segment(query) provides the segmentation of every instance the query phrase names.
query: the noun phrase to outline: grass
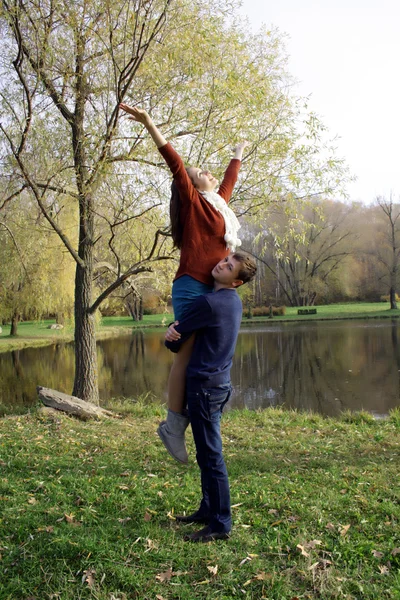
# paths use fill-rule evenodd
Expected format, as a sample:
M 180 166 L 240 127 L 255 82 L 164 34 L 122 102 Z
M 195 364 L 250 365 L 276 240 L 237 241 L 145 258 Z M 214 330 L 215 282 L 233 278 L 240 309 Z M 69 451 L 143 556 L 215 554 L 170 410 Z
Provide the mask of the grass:
M 272 322 L 348 319 L 389 318 L 399 318 L 400 310 L 389 310 L 389 303 L 360 303 L 323 305 L 314 307 L 318 309 L 316 315 L 297 315 L 298 307 L 286 307 L 286 316 L 274 317 Z M 74 336 L 72 324 L 68 324 L 63 330 L 49 330 L 49 325 L 54 323 L 54 320 L 46 320 L 39 322 L 27 321 L 19 324 L 17 337 L 8 336 L 9 326 L 4 326 L 3 331 L 0 335 L 0 352 L 6 352 L 27 347 L 43 346 L 56 343 L 61 341 L 65 342 L 72 341 Z M 97 328 L 97 340 L 130 333 L 132 329 L 164 327 L 173 319 L 172 314 L 164 313 L 155 315 L 145 315 L 142 321 L 136 323 L 129 317 L 103 317 Z M 244 310 L 243 323 L 269 323 L 272 321 L 267 317 L 254 317 L 250 319 L 246 319 L 246 310 Z
M 317 320 L 340 319 L 355 319 L 378 318 L 398 318 L 400 315 L 400 309 L 390 310 L 388 302 L 366 303 L 368 302 L 359 302 L 357 303 L 334 304 L 328 305 L 320 305 L 312 307 L 317 309 L 317 313 L 313 315 L 298 315 L 298 307 L 286 307 L 286 312 L 285 316 L 273 317 L 273 321 L 300 321 Z M 254 317 L 250 320 L 259 322 L 268 319 L 268 317 Z M 245 309 L 243 314 L 246 315 Z
M 202 545 L 183 542 L 183 534 L 194 527 L 178 525 L 174 519 L 176 513 L 195 509 L 199 500 L 199 473 L 194 461 L 193 444 L 189 441 L 191 464 L 184 468 L 166 455 L 154 432 L 163 411 L 158 405 L 127 401 L 114 406 L 123 418 L 84 423 L 60 414 L 35 413 L 2 419 L 0 434 L 2 514 L 0 520 L 0 600 L 66 600 L 91 599 L 101 600 L 244 599 L 286 600 L 303 599 L 395 600 L 400 598 L 400 517 L 398 475 L 400 432 L 400 410 L 393 411 L 386 421 L 375 421 L 368 413 L 346 414 L 339 420 L 273 409 L 258 412 L 232 411 L 223 416 L 222 427 L 226 461 L 230 476 L 234 521 L 231 540 Z

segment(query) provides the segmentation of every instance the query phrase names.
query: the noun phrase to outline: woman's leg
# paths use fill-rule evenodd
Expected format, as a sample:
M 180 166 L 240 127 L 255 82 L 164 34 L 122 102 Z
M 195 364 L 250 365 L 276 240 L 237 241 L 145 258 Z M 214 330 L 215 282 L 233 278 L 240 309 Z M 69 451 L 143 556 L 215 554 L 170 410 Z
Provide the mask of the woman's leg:
M 186 368 L 192 352 L 195 335 L 192 335 L 182 346 L 176 356 L 170 373 L 168 385 L 168 408 L 167 419 L 159 425 L 157 432 L 165 447 L 172 457 L 185 465 L 188 461 L 188 457 L 185 441 L 185 431 L 189 423 L 189 419 L 185 407 L 185 390 Z
M 169 375 L 168 384 L 168 408 L 177 413 L 182 413 L 185 407 L 185 391 L 186 369 L 192 353 L 195 335 L 193 335 L 183 343 L 178 353 L 175 355 L 173 364 Z

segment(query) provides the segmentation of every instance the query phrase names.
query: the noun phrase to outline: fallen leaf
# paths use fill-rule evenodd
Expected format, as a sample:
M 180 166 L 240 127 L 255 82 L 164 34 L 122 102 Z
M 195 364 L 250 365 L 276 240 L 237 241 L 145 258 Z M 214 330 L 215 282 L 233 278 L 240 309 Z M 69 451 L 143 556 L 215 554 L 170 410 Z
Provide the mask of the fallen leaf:
M 345 494 L 349 491 L 346 489 L 341 489 L 340 492 L 340 494 L 344 495 Z
M 31 497 L 28 499 L 28 503 L 32 505 L 36 504 L 37 501 L 36 500 L 34 497 Z
M 239 566 L 241 566 L 246 563 L 246 562 L 251 561 L 251 557 L 248 556 L 242 560 L 239 564 Z
M 384 554 L 382 552 L 374 550 L 371 551 L 374 557 L 377 558 L 382 558 Z
M 395 556 L 400 553 L 400 548 L 394 548 L 391 553 L 394 557 Z
M 125 471 L 119 475 L 122 477 L 128 477 L 130 476 L 130 472 L 129 471 Z
M 164 597 L 160 596 L 162 595 L 157 594 L 156 596 L 156 600 L 165 600 Z
M 309 557 L 309 553 L 307 553 L 302 545 L 298 544 L 297 547 L 297 548 L 301 550 L 301 554 L 306 557 Z
M 127 518 L 118 518 L 118 522 L 122 524 L 123 525 L 124 525 L 132 519 L 129 517 L 125 517 Z
M 388 575 L 389 573 L 389 568 L 385 565 L 380 565 L 378 566 L 380 573 L 380 574 L 384 575 Z
M 92 587 L 94 584 L 94 578 L 96 571 L 93 569 L 89 569 L 84 571 L 84 574 L 82 578 L 82 583 L 84 583 L 86 582 L 89 587 Z
M 331 530 L 335 530 L 335 525 L 333 523 L 329 522 L 326 526 L 326 529 Z
M 272 577 L 273 576 L 269 573 L 261 572 L 257 574 L 256 574 L 254 578 L 255 580 L 266 581 L 271 579 Z
M 351 525 L 349 524 L 345 526 L 341 529 L 340 534 L 341 536 L 345 536 L 347 533 Z
M 151 520 L 152 516 L 151 514 L 146 511 L 144 517 L 144 521 L 148 522 L 149 521 Z
M 278 510 L 276 509 L 269 509 L 268 512 L 269 514 L 276 515 L 278 514 Z
M 65 513 L 64 516 L 65 520 L 69 523 L 73 523 L 74 521 L 74 516 L 72 512 L 70 515 L 69 515 Z
M 207 567 L 207 568 L 211 574 L 213 574 L 215 576 L 217 575 L 218 569 L 218 565 L 214 566 L 216 567 L 208 566 Z
M 129 490 L 129 486 L 125 485 L 119 485 L 118 488 L 122 490 Z
M 164 572 L 157 575 L 156 576 L 156 580 L 160 581 L 160 583 L 163 583 L 170 580 L 172 576 L 172 570 L 170 567 L 168 570 Z

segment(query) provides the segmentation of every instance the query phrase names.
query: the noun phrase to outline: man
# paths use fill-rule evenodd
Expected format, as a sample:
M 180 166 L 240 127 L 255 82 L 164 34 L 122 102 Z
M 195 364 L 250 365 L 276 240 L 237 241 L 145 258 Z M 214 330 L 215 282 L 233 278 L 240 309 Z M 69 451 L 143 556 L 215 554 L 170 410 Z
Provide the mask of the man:
M 231 394 L 230 371 L 242 315 L 242 305 L 235 289 L 255 276 L 256 269 L 255 260 L 242 252 L 236 252 L 221 260 L 212 271 L 214 282 L 214 292 L 197 298 L 182 320 L 169 327 L 166 336 L 166 347 L 177 353 L 181 344 L 196 331 L 196 336 L 192 353 L 186 372 L 186 396 L 189 419 L 181 415 L 182 435 L 190 419 L 196 450 L 196 458 L 201 471 L 202 499 L 199 509 L 191 516 L 176 516 L 177 521 L 187 523 L 193 522 L 205 524 L 204 528 L 185 537 L 186 540 L 196 542 L 209 542 L 216 539 L 228 539 L 231 528 L 230 492 L 227 472 L 222 452 L 222 442 L 220 432 L 220 423 L 223 407 L 228 401 Z M 159 435 L 170 452 L 168 431 L 165 431 L 165 424 L 160 425 Z

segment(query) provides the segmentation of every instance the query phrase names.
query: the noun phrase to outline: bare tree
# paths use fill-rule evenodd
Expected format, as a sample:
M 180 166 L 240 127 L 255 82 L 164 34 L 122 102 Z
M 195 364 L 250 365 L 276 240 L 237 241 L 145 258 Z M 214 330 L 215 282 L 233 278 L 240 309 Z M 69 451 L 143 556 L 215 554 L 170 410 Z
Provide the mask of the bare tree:
M 375 249 L 374 253 L 380 263 L 383 267 L 385 271 L 384 279 L 388 281 L 390 305 L 390 309 L 397 309 L 396 294 L 399 267 L 400 249 L 400 204 L 394 204 L 392 193 L 388 201 L 384 196 L 376 198 L 376 203 L 384 215 L 385 221 L 384 227 L 380 231 L 375 239 Z

